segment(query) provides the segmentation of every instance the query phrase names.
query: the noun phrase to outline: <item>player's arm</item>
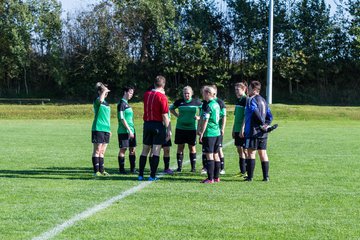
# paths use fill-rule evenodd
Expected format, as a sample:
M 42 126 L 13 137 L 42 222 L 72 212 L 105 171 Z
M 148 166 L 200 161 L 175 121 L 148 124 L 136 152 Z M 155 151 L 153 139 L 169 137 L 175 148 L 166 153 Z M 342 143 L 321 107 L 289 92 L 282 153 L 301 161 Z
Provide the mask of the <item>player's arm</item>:
M 99 98 L 100 103 L 104 102 L 106 94 L 111 91 L 107 88 L 108 87 L 103 86 L 102 91 Z
M 170 120 L 169 123 L 167 130 L 167 136 L 166 141 L 169 141 L 172 135 L 171 122 Z
M 120 105 L 119 103 L 117 107 L 118 113 L 118 118 L 123 126 L 127 129 L 130 138 L 134 138 L 134 133 L 132 131 L 125 118 L 124 111 L 125 110 L 124 105 L 120 103 Z
M 242 124 L 241 130 L 239 134 L 240 139 L 241 138 L 244 138 L 245 124 L 245 116 Z
M 208 105 L 207 105 L 205 106 L 204 106 L 202 110 L 203 110 L 203 113 L 201 117 L 201 121 L 199 131 L 200 140 L 198 141 L 202 142 L 202 139 L 205 131 L 208 124 L 208 123 L 210 116 L 210 111 L 211 111 Z
M 179 103 L 178 100 L 176 101 L 172 104 L 170 105 L 169 109 L 172 115 L 173 114 L 177 119 L 179 116 L 179 114 L 175 111 L 179 104 L 177 103 Z
M 250 106 L 250 108 L 253 113 L 253 118 L 256 123 L 261 126 L 261 124 L 262 126 L 265 122 L 260 113 L 258 106 L 258 104 L 255 98 L 254 97 L 251 101 Z
M 121 122 L 127 130 L 129 134 L 129 136 L 130 138 L 134 138 L 134 134 L 130 128 L 126 120 L 125 119 L 121 119 Z
M 170 109 L 170 111 L 177 119 L 179 116 L 179 114 L 174 110 L 176 109 Z
M 202 142 L 202 139 L 208 123 L 208 119 L 202 119 L 200 128 L 199 133 L 199 141 Z
M 267 110 L 265 119 L 265 123 L 266 125 L 270 125 L 273 119 L 273 117 L 271 111 L 269 107 L 267 107 Z
M 222 124 L 221 135 L 224 136 L 225 129 L 226 125 L 226 119 L 227 121 L 226 116 L 226 108 L 224 103 L 224 106 L 222 110 L 221 109 L 222 113 Z

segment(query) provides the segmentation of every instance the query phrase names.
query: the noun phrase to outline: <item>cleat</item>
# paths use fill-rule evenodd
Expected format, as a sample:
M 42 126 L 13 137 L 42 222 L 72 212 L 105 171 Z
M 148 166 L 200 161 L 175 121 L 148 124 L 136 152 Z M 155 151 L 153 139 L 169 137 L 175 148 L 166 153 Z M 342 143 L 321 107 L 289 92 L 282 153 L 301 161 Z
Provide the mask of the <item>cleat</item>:
M 214 182 L 220 182 L 220 178 L 216 178 L 215 177 Z
M 265 179 L 264 177 L 262 181 L 267 182 L 271 181 L 270 180 L 269 177 L 266 177 Z
M 142 176 L 138 176 L 138 181 L 143 181 L 144 179 L 144 177 Z
M 202 174 L 207 174 L 207 169 L 206 168 L 202 168 L 201 173 Z
M 240 172 L 236 174 L 235 177 L 238 177 L 247 178 L 247 173 L 242 173 Z
M 129 173 L 133 174 L 137 174 L 139 172 L 135 169 L 129 171 L 131 172 Z
M 100 174 L 103 176 L 110 176 L 110 174 L 105 171 Z
M 202 183 L 209 184 L 213 184 L 214 182 L 214 180 L 204 179 L 204 180 L 200 182 Z
M 246 182 L 252 182 L 252 178 L 249 178 L 247 177 L 243 180 Z
M 193 168 L 189 171 L 195 173 L 197 171 L 195 170 L 197 169 Z
M 173 175 L 174 172 L 169 168 L 169 169 L 164 170 L 163 173 L 169 175 Z
M 181 168 L 177 168 L 176 170 L 177 172 L 181 172 L 183 170 Z
M 223 168 L 220 172 L 221 175 L 224 175 L 225 174 L 225 170 Z
M 98 172 L 94 173 L 95 178 L 96 177 L 99 177 L 103 175 L 99 172 Z
M 128 173 L 123 169 L 121 170 L 119 170 L 119 174 L 127 175 L 126 174 Z
M 149 176 L 148 181 L 158 181 L 159 179 L 160 178 L 154 177 L 155 178 L 150 177 Z

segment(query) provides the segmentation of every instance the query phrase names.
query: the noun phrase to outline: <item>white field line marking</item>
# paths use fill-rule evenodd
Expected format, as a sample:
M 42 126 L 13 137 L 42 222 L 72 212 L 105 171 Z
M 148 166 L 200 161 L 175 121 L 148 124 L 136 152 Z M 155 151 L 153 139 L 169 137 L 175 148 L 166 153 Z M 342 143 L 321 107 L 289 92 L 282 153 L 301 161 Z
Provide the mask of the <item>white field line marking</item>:
M 109 199 L 104 202 L 87 209 L 84 211 L 67 220 L 63 223 L 56 226 L 50 230 L 38 236 L 33 238 L 32 240 L 43 240 L 50 239 L 54 237 L 75 224 L 80 221 L 90 217 L 98 212 L 107 208 L 115 202 L 120 200 L 141 190 L 149 185 L 154 182 L 147 181 L 143 181 L 138 185 L 116 196 Z M 234 141 L 232 140 L 228 142 L 222 147 L 224 148 L 231 144 Z M 184 165 L 190 163 L 189 159 L 188 161 L 184 162 Z M 201 157 L 202 153 L 197 155 L 197 158 Z M 165 174 L 161 173 L 160 172 L 159 177 L 161 177 Z

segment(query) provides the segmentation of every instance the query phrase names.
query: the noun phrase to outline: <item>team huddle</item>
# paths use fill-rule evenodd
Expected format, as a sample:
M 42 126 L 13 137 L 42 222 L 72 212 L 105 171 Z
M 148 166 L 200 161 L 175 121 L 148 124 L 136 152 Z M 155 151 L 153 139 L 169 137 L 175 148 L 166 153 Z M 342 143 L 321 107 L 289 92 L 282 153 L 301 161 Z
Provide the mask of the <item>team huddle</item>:
M 224 155 L 222 148 L 226 122 L 226 105 L 221 99 L 217 98 L 217 89 L 215 85 L 204 85 L 201 90 L 202 100 L 192 98 L 194 92 L 190 86 L 183 87 L 183 98 L 176 100 L 170 107 L 165 92 L 166 79 L 162 76 L 157 76 L 152 86 L 147 89 L 143 97 L 144 107 L 143 122 L 143 146 L 139 161 L 139 167 L 136 171 L 136 162 L 135 149 L 137 145 L 133 111 L 129 103 L 134 93 L 134 88 L 127 86 L 123 88 L 123 96 L 117 105 L 118 131 L 119 152 L 118 156 L 119 174 L 126 174 L 125 165 L 125 153 L 129 148 L 130 173 L 138 173 L 138 181 L 144 180 L 144 170 L 149 158 L 150 172 L 149 181 L 156 181 L 161 149 L 163 148 L 164 174 L 174 174 L 170 167 L 170 148 L 172 144 L 171 139 L 172 133 L 170 119 L 172 113 L 177 119 L 175 133 L 175 143 L 177 147 L 177 172 L 182 172 L 185 145 L 188 144 L 191 172 L 196 172 L 196 150 L 197 138 L 202 147 L 202 167 L 201 174 L 207 174 L 207 178 L 200 182 L 205 183 L 220 182 L 220 175 L 225 174 L 224 163 Z M 276 128 L 277 124 L 271 126 L 272 116 L 270 109 L 264 98 L 260 96 L 261 84 L 257 81 L 252 81 L 248 87 L 246 82 L 235 83 L 235 92 L 237 99 L 234 112 L 235 116 L 232 134 L 239 156 L 239 176 L 243 177 L 245 181 L 252 181 L 254 175 L 256 150 L 258 153 L 261 161 L 263 176 L 263 181 L 269 181 L 269 160 L 266 150 L 268 133 Z M 104 169 L 104 155 L 111 136 L 110 125 L 110 107 L 105 99 L 110 91 L 107 86 L 99 82 L 96 86 L 98 96 L 94 102 L 94 111 L 95 115 L 92 127 L 92 142 L 94 147 L 92 157 L 94 176 L 104 176 L 109 175 Z

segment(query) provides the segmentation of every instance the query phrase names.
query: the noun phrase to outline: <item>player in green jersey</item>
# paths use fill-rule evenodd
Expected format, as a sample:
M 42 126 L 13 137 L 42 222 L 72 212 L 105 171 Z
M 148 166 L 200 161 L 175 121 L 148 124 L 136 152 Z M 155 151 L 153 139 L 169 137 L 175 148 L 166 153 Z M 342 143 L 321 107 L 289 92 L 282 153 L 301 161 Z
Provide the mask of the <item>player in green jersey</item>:
M 111 136 L 110 123 L 110 107 L 108 103 L 107 103 L 105 99 L 110 91 L 107 86 L 99 82 L 95 85 L 98 93 L 98 97 L 94 101 L 93 105 L 94 109 L 94 114 L 95 114 L 92 126 L 92 137 L 93 149 L 92 160 L 94 171 L 94 176 L 104 176 L 109 175 L 104 169 L 104 155 Z
M 205 152 L 207 160 L 207 170 L 208 178 L 202 181 L 202 183 L 210 183 L 219 182 L 220 180 L 219 176 L 221 164 L 218 156 L 218 151 L 220 143 L 220 128 L 219 124 L 220 116 L 220 107 L 214 98 L 215 96 L 215 89 L 210 86 L 205 86 L 203 89 L 203 98 L 205 101 L 202 107 L 202 113 L 200 126 L 198 130 L 199 140 L 203 146 L 203 151 Z
M 245 150 L 243 145 L 245 144 L 244 131 L 244 122 L 245 110 L 247 95 L 246 97 L 247 87 L 247 83 L 245 82 L 240 82 L 235 84 L 235 92 L 237 99 L 236 101 L 234 114 L 235 116 L 234 123 L 232 131 L 232 136 L 235 141 L 235 145 L 237 149 L 239 156 L 239 165 L 240 171 L 239 176 L 244 177 L 246 177 L 246 155 Z
M 220 174 L 224 176 L 225 172 L 224 166 L 225 168 L 224 160 L 225 160 L 223 151 L 222 147 L 226 124 L 226 106 L 223 100 L 217 97 L 217 89 L 216 85 L 211 85 L 215 90 L 215 100 L 216 100 L 220 107 L 220 118 L 219 122 L 220 132 L 221 133 L 220 138 L 219 154 L 218 154 L 221 163 Z
M 196 132 L 197 126 L 196 122 L 197 118 L 196 117 L 198 111 L 202 104 L 199 99 L 192 99 L 193 91 L 190 86 L 183 87 L 183 98 L 177 100 L 170 106 L 170 110 L 173 115 L 177 118 L 176 130 L 175 135 L 175 142 L 178 146 L 177 151 L 177 160 L 178 166 L 177 171 L 180 172 L 182 171 L 182 164 L 184 152 L 185 144 L 188 144 L 189 151 L 189 155 L 191 166 L 191 172 L 196 172 Z M 175 110 L 178 109 L 178 112 Z
M 135 166 L 136 157 L 135 155 L 136 139 L 136 135 L 134 126 L 133 115 L 133 111 L 128 102 L 132 97 L 134 93 L 134 88 L 129 86 L 125 86 L 122 90 L 123 90 L 123 97 L 119 102 L 117 106 L 118 128 L 119 154 L 118 153 L 119 173 L 122 174 L 126 174 L 125 167 L 125 153 L 128 147 L 129 151 L 130 173 L 136 173 Z

